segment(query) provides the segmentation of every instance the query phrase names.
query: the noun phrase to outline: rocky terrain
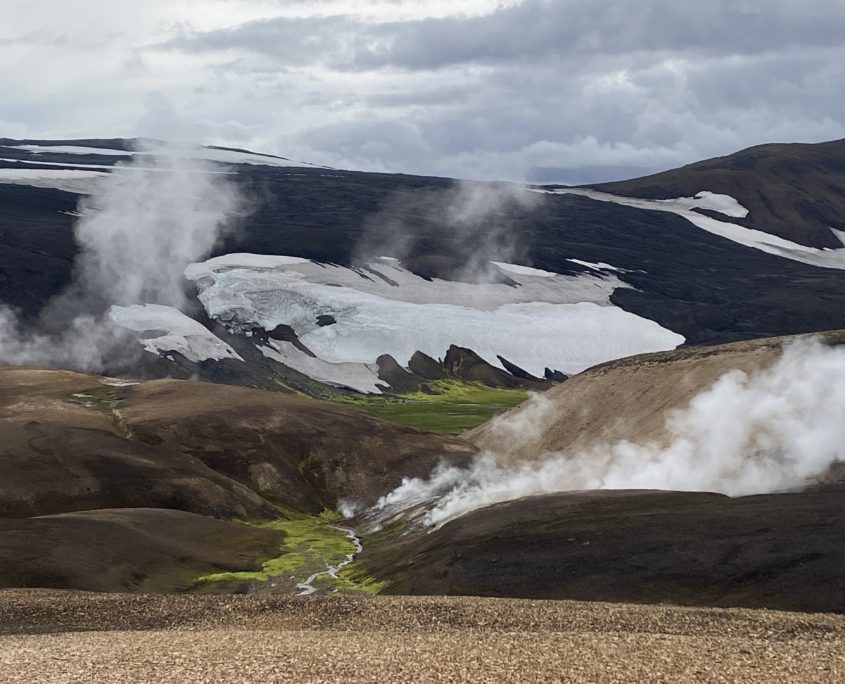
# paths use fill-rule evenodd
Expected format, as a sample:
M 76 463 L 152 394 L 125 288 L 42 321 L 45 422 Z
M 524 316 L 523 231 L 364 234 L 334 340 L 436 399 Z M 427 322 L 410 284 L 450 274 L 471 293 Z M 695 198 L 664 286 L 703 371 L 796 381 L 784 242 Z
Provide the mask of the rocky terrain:
M 96 682 L 266 681 L 271 682 L 417 681 L 610 682 L 635 681 L 760 682 L 833 682 L 845 677 L 845 623 L 841 616 L 779 613 L 774 611 L 695 609 L 610 604 L 463 598 L 381 597 L 355 600 L 349 597 L 294 598 L 245 596 L 225 597 L 167 597 L 8 591 L 0 593 L 0 676 L 11 684 L 35 681 Z

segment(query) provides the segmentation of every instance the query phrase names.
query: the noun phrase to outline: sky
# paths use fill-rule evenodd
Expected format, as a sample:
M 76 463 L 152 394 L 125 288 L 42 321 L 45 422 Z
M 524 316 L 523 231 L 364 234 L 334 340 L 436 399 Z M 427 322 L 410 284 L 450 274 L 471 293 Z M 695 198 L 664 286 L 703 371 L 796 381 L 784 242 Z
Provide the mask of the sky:
M 143 0 L 0 0 L 0 138 L 146 137 L 241 147 L 339 168 L 537 182 L 591 182 L 638 176 L 767 142 L 817 142 L 845 137 L 845 0 Z

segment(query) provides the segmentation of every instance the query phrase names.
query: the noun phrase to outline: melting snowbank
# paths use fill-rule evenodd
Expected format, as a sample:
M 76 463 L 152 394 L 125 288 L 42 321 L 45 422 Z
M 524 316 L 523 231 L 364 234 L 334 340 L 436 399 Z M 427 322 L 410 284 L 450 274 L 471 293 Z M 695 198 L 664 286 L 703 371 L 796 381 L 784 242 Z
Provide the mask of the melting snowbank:
M 192 361 L 234 359 L 243 360 L 230 346 L 218 338 L 202 325 L 173 307 L 151 304 L 125 306 L 113 306 L 109 313 L 111 320 L 119 326 L 138 332 L 149 332 L 151 336 L 140 339 L 146 351 L 156 354 L 160 353 L 177 352 Z
M 571 374 L 601 362 L 643 352 L 673 349 L 685 338 L 652 322 L 609 304 L 610 294 L 624 283 L 611 274 L 560 275 L 506 263 L 498 267 L 513 283 L 469 283 L 422 279 L 389 258 L 355 269 L 285 257 L 232 254 L 188 267 L 186 276 L 197 283 L 200 299 L 210 316 L 238 328 L 257 326 L 270 330 L 283 323 L 292 327 L 302 341 L 323 363 L 324 379 L 343 384 L 357 383 L 367 376 L 350 377 L 348 364 L 371 366 L 380 354 L 390 354 L 402 365 L 418 350 L 437 358 L 452 344 L 471 348 L 492 363 L 499 354 L 537 376 L 550 366 Z M 276 352 L 286 351 L 287 363 L 297 368 L 296 354 L 276 347 Z M 332 316 L 334 325 L 318 325 L 317 316 Z
M 37 187 L 51 188 L 79 194 L 89 194 L 93 193 L 99 181 L 106 177 L 106 172 L 92 169 L 72 168 L 64 169 L 0 168 L 0 183 L 4 183 Z

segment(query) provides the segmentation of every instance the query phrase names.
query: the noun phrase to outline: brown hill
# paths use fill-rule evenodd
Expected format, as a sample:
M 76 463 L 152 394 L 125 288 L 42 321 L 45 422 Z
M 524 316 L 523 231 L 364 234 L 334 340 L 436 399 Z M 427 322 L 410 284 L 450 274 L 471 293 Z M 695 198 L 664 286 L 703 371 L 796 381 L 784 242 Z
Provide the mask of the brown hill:
M 314 514 L 335 506 L 342 495 L 368 504 L 400 483 L 403 476 L 425 475 L 445 456 L 465 464 L 477 450 L 459 438 L 419 432 L 358 411 L 292 395 L 190 381 L 166 380 L 129 385 L 104 384 L 101 377 L 63 371 L 5 367 L 0 369 L 0 586 L 71 588 L 105 591 L 177 591 L 187 589 L 195 576 L 211 572 L 252 570 L 277 553 L 283 533 L 216 520 L 278 518 L 278 507 Z
M 629 357 L 594 367 L 545 392 L 540 402 L 528 402 L 465 434 L 465 438 L 484 449 L 489 449 L 514 461 L 535 457 L 539 454 L 586 447 L 599 442 L 614 443 L 623 439 L 637 443 L 659 441 L 664 437 L 666 411 L 685 407 L 693 397 L 731 370 L 751 371 L 768 366 L 778 358 L 784 343 L 799 337 L 769 338 Z M 822 335 L 829 344 L 845 344 L 845 330 Z
M 744 219 L 729 219 L 735 223 L 772 234 L 805 245 L 820 248 L 840 248 L 843 244 L 830 228 L 845 230 L 845 139 L 817 144 L 769 144 L 757 146 L 726 156 L 695 163 L 676 169 L 640 178 L 590 186 L 599 190 L 619 195 L 652 199 L 688 197 L 705 190 L 734 197 L 751 213 Z
M 269 529 L 249 527 L 181 511 L 146 508 L 87 511 L 35 518 L 0 519 L 0 587 L 74 588 L 92 591 L 170 592 L 188 589 L 197 575 L 205 573 L 259 569 L 261 560 L 276 554 L 283 533 Z
M 425 475 L 445 454 L 464 463 L 476 450 L 458 438 L 419 432 L 358 411 L 299 397 L 245 388 L 186 381 L 163 380 L 122 387 L 103 385 L 97 376 L 65 372 L 3 367 L 0 371 L 0 438 L 4 476 L 0 482 L 0 517 L 21 517 L 101 508 L 146 507 L 179 509 L 217 517 L 267 518 L 275 515 L 274 504 L 316 513 L 326 505 L 333 507 L 341 494 L 368 503 L 398 485 L 404 475 Z

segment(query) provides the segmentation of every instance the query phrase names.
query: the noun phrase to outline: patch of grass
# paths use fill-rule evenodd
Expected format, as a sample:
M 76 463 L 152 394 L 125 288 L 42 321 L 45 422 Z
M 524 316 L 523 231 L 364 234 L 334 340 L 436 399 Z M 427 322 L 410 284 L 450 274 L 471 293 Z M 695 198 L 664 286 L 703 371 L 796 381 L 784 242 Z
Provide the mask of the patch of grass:
M 206 574 L 195 578 L 195 586 L 200 587 L 219 582 L 266 582 L 274 578 L 286 576 L 294 583 L 305 580 L 309 575 L 323 571 L 330 565 L 336 565 L 355 552 L 355 545 L 342 530 L 334 526 L 343 519 L 336 511 L 325 510 L 317 517 L 284 510 L 284 517 L 277 520 L 247 523 L 256 527 L 274 529 L 285 533 L 277 556 L 265 560 L 259 571 L 226 572 Z M 354 571 L 346 571 L 351 565 L 340 570 L 337 581 L 327 575 L 320 575 L 319 585 L 334 591 L 376 593 L 384 586 L 359 568 Z
M 525 401 L 529 396 L 526 391 L 492 388 L 482 384 L 451 379 L 428 382 L 429 392 L 418 391 L 400 395 L 339 395 L 330 399 L 338 403 L 351 405 L 400 424 L 428 431 L 457 434 L 476 427 L 497 415 Z
M 379 593 L 387 586 L 388 582 L 377 579 L 369 574 L 361 563 L 352 563 L 339 571 L 336 586 L 338 591 L 346 591 L 361 592 L 375 595 Z
M 116 400 L 118 392 L 117 388 L 112 386 L 104 385 L 84 390 L 81 393 L 89 396 L 98 401 L 112 401 Z
M 109 386 L 99 386 L 93 388 L 85 389 L 71 396 L 71 400 L 80 403 L 92 405 L 98 409 L 110 412 L 119 398 L 117 388 Z

